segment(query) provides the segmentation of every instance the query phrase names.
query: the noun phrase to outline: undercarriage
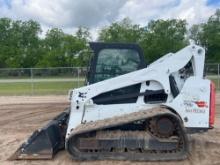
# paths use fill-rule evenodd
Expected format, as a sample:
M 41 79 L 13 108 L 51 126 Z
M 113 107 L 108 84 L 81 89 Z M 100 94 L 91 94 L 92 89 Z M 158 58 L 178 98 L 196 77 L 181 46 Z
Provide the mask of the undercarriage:
M 178 116 L 164 108 L 156 108 L 146 111 L 141 111 L 120 117 L 116 117 L 113 119 L 109 119 L 85 124 L 80 126 L 73 130 L 71 138 L 66 142 L 66 148 L 73 158 L 77 160 L 100 160 L 104 159 L 125 160 L 140 160 L 144 161 L 148 160 L 152 161 L 157 160 L 177 160 L 186 159 L 188 152 L 188 141 L 185 130 L 182 125 L 182 122 Z

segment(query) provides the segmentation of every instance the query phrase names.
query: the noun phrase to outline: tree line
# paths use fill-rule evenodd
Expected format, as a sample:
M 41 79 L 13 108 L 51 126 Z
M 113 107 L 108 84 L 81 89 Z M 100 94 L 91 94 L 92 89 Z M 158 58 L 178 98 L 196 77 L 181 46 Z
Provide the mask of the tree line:
M 18 68 L 41 67 L 62 67 L 85 66 L 87 65 L 91 51 L 89 50 L 88 43 L 91 39 L 91 34 L 88 28 L 79 27 L 75 34 L 66 34 L 61 29 L 53 28 L 48 30 L 44 38 L 40 37 L 42 31 L 39 23 L 30 19 L 29 21 L 14 20 L 7 18 L 0 18 L 0 68 Z M 167 20 L 152 20 L 145 27 L 133 23 L 128 17 L 118 22 L 115 22 L 108 26 L 102 28 L 98 34 L 97 41 L 104 42 L 112 42 L 135 43 L 139 44 L 142 48 L 146 59 L 149 63 L 169 52 L 175 52 L 180 49 L 189 44 L 189 39 L 193 39 L 196 43 L 205 47 L 207 52 L 206 61 L 209 62 L 220 62 L 220 9 L 219 9 L 210 17 L 207 22 L 194 25 L 189 28 L 186 20 L 173 19 Z

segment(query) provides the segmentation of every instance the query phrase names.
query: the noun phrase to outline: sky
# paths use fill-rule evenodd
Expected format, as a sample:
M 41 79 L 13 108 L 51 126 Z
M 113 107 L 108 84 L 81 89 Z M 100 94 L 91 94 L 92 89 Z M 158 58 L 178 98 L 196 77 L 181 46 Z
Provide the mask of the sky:
M 151 19 L 170 19 L 174 18 L 181 19 L 186 19 L 189 25 L 205 22 L 215 11 L 218 8 L 220 8 L 220 0 L 0 0 L 0 17 L 8 17 L 17 20 L 27 20 L 32 19 L 40 23 L 43 31 L 42 35 L 44 35 L 48 29 L 55 27 L 60 28 L 67 33 L 73 34 L 79 26 L 87 27 L 91 29 L 93 39 L 97 38 L 97 34 L 101 28 L 107 26 L 113 22 L 122 20 L 124 18 L 128 17 L 135 23 L 145 26 Z

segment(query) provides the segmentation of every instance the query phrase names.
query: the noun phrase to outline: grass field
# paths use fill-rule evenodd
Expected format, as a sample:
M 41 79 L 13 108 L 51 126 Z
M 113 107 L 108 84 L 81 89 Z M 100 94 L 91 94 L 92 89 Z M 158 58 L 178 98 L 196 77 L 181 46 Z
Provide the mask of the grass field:
M 25 79 L 17 81 L 19 80 L 13 80 L 9 81 L 9 80 L 0 81 L 0 94 L 1 96 L 6 95 L 45 95 L 56 94 L 58 95 L 63 94 L 67 94 L 70 89 L 76 88 L 84 85 L 84 79 L 76 80 L 72 80 L 72 81 L 68 79 L 67 80 L 47 79 L 44 80 L 42 79 L 31 81 L 28 78 L 25 82 Z
M 84 85 L 84 78 L 78 78 L 80 79 L 74 78 L 41 78 L 39 79 L 0 79 L 0 96 L 15 95 L 55 95 L 66 95 L 70 89 L 80 87 Z M 216 89 L 219 90 L 220 79 L 217 78 L 219 77 L 213 76 L 208 76 L 207 78 L 211 79 L 216 85 Z

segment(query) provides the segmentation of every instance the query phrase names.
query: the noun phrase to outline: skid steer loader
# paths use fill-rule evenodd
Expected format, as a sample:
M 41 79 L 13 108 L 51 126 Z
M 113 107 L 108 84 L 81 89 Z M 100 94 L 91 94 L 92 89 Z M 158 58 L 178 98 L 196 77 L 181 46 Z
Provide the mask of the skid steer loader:
M 81 88 L 73 89 L 70 93 L 70 98 L 71 104 L 69 108 L 54 119 L 41 129 L 34 132 L 32 136 L 24 143 L 17 150 L 10 158 L 14 160 L 25 159 L 51 159 L 59 150 L 66 149 L 73 159 L 80 160 L 108 159 L 154 161 L 179 160 L 184 159 L 188 156 L 189 150 L 189 145 L 188 134 L 197 132 L 206 131 L 214 126 L 215 106 L 215 86 L 211 81 L 204 78 L 204 70 L 205 50 L 201 47 L 192 44 L 175 53 L 170 53 L 165 55 L 161 58 L 147 66 L 144 61 L 144 57 L 142 51 L 138 45 L 132 44 L 121 44 L 91 43 L 90 45 L 94 53 L 87 76 L 87 85 Z

